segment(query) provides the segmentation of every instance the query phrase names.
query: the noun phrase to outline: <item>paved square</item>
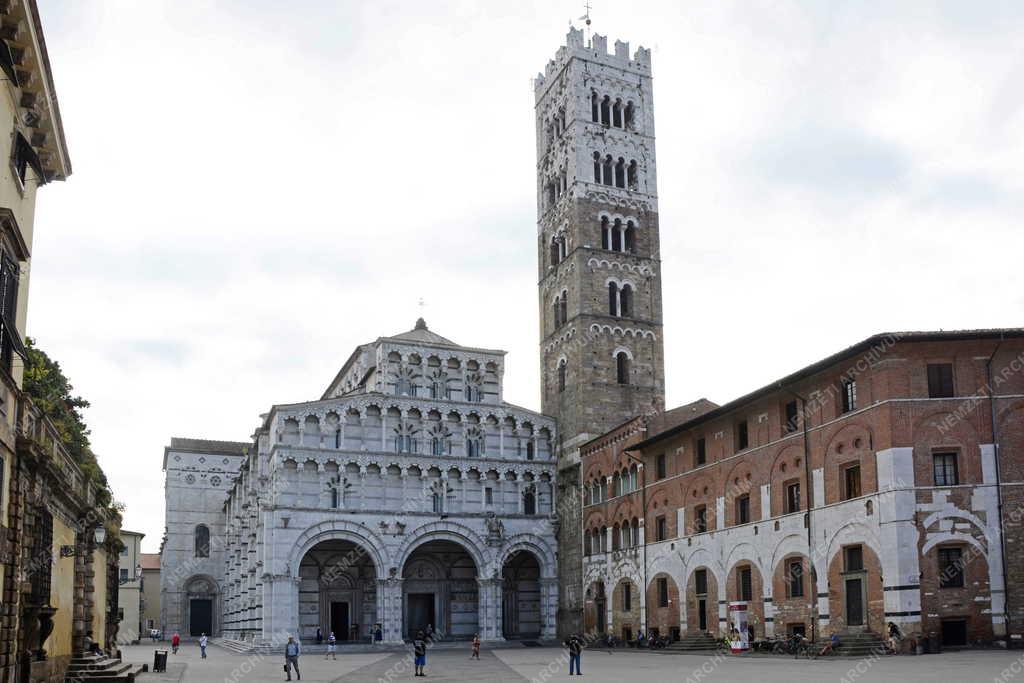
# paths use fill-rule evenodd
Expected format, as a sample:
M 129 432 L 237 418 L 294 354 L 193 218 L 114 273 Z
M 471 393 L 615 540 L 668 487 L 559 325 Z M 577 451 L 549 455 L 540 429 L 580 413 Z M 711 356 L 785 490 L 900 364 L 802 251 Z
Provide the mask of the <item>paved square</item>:
M 1004 680 L 1024 682 L 1024 651 L 972 651 L 926 656 L 885 657 L 874 661 L 850 659 L 797 660 L 787 657 L 724 657 L 620 651 L 610 654 L 596 650 L 583 655 L 583 679 L 568 677 L 563 650 L 552 648 L 515 648 L 483 651 L 480 662 L 471 660 L 467 650 L 433 650 L 428 655 L 427 681 L 469 683 L 509 683 L 588 680 L 597 683 L 636 683 L 706 681 L 766 683 L 795 683 L 895 681 L 902 683 L 933 683 Z M 211 646 L 208 659 L 200 660 L 198 646 L 187 644 L 171 659 L 168 674 L 142 674 L 139 683 L 283 682 L 283 656 L 243 656 Z M 420 680 L 413 677 L 410 654 L 390 653 L 341 654 L 336 661 L 327 661 L 313 654 L 301 658 L 302 680 L 311 683 L 383 683 Z M 125 648 L 125 661 L 152 663 L 153 646 L 147 645 Z

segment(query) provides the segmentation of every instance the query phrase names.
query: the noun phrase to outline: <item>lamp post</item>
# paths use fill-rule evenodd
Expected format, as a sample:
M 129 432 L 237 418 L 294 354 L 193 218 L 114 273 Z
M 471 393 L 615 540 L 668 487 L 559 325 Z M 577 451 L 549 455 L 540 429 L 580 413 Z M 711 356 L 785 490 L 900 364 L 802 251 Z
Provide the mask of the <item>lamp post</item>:
M 97 546 L 102 546 L 106 539 L 107 530 L 102 524 L 94 528 L 94 540 Z

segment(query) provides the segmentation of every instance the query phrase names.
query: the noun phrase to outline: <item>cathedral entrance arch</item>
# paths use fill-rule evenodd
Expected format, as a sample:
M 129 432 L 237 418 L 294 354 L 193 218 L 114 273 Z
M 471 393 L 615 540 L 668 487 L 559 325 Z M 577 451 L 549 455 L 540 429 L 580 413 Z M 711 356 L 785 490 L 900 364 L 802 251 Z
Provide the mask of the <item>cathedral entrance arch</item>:
M 299 637 L 304 640 L 314 640 L 319 627 L 326 639 L 332 631 L 339 642 L 358 640 L 369 636 L 369 627 L 377 622 L 377 571 L 371 556 L 364 547 L 349 540 L 333 539 L 319 542 L 305 553 L 299 567 Z
M 427 631 L 427 627 L 449 639 L 469 639 L 479 632 L 478 607 L 479 603 L 478 570 L 473 558 L 465 547 L 452 540 L 430 540 L 415 548 L 402 567 L 403 587 L 403 636 L 413 638 L 419 630 Z
M 186 612 L 184 622 L 188 626 L 186 631 L 189 635 L 197 638 L 204 634 L 211 636 L 217 635 L 220 626 L 216 622 L 215 615 L 220 611 L 217 609 L 219 596 L 216 583 L 212 578 L 205 576 L 197 576 L 189 579 L 185 585 L 185 595 L 184 608 Z
M 531 551 L 521 550 L 511 555 L 505 562 L 502 568 L 502 630 L 504 638 L 511 639 L 538 638 L 541 634 L 542 627 L 541 604 L 541 566 L 536 556 Z

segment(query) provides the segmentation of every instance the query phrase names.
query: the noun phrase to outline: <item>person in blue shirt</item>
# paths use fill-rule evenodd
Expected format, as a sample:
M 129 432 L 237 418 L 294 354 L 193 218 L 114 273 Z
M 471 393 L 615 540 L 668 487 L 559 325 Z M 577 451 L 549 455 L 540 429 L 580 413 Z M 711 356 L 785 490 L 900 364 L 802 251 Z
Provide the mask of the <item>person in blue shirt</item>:
M 420 677 L 425 676 L 424 669 L 426 662 L 426 653 L 427 643 L 423 631 L 418 631 L 416 637 L 413 642 L 414 654 L 415 675 Z
M 301 680 L 301 675 L 299 670 L 298 659 L 301 652 L 301 648 L 299 642 L 295 640 L 293 636 L 289 636 L 285 649 L 285 662 L 284 669 L 287 677 L 286 681 L 291 681 L 291 670 L 294 669 L 298 681 Z

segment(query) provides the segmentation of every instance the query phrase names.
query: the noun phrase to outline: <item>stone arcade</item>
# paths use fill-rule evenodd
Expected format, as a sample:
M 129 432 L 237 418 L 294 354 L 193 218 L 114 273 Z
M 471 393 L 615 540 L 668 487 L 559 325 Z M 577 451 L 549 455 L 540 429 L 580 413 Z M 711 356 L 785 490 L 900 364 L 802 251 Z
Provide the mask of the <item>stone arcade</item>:
M 249 444 L 174 439 L 166 454 L 167 534 L 162 570 L 165 629 L 190 635 L 204 631 L 229 638 L 267 642 L 287 632 L 311 641 L 319 627 L 343 640 L 368 640 L 373 624 L 381 624 L 383 641 L 396 642 L 429 625 L 449 638 L 549 638 L 555 636 L 556 596 L 554 420 L 502 401 L 503 351 L 462 347 L 430 331 L 421 318 L 413 330 L 357 347 L 319 401 L 271 407 Z

